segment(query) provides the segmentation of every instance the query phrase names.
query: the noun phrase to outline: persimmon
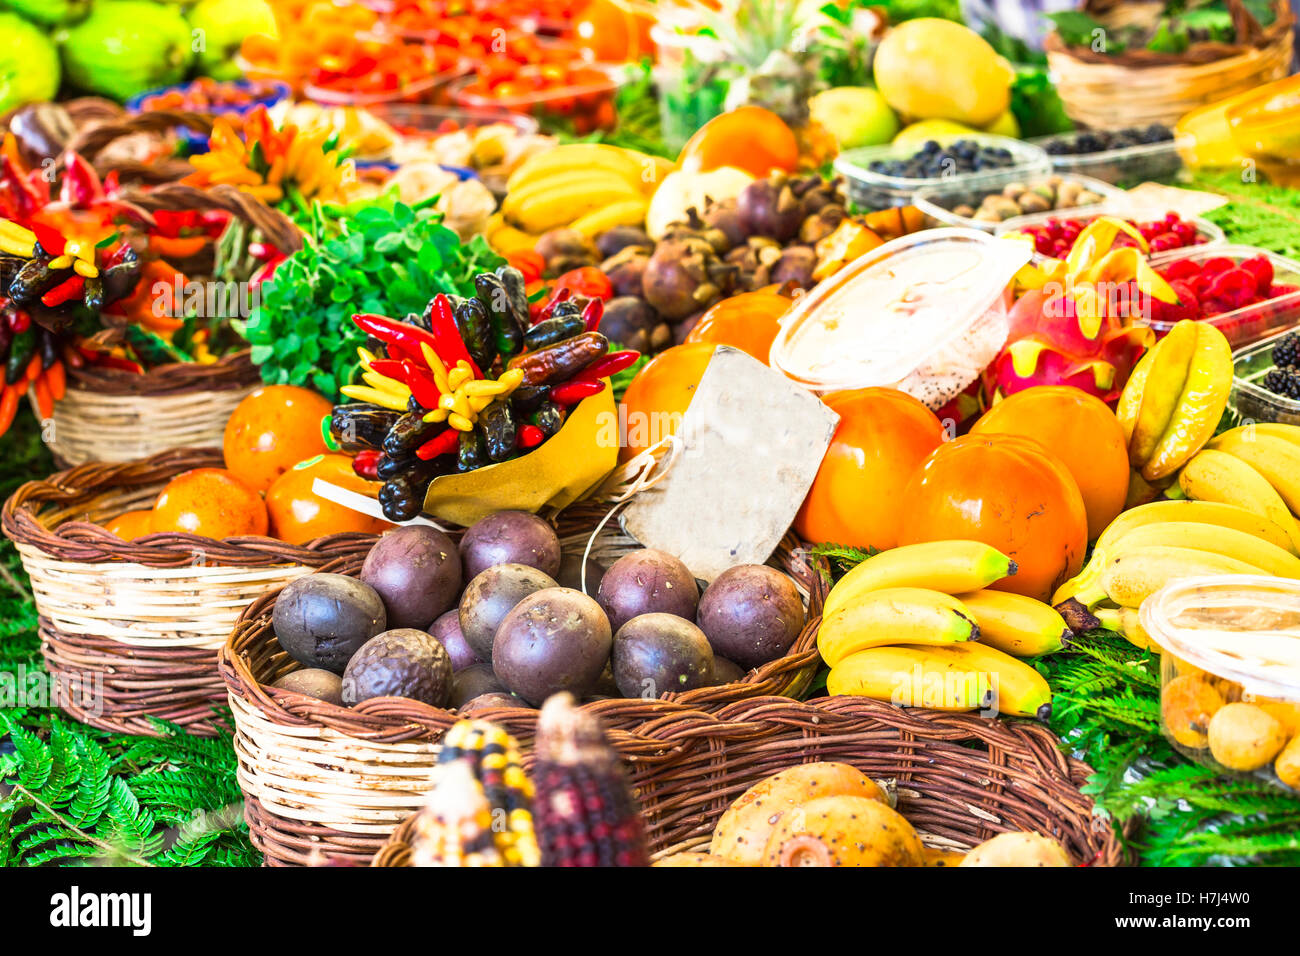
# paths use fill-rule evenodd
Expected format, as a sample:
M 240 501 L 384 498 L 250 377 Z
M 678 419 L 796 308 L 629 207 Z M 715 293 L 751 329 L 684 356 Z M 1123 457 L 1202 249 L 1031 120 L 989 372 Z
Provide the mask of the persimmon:
M 124 540 L 132 540 L 151 533 L 153 512 L 149 510 L 133 510 L 124 512 L 105 522 L 104 526 L 106 530 Z
M 279 476 L 299 462 L 326 452 L 321 424 L 322 418 L 331 414 L 332 406 L 328 400 L 311 390 L 289 385 L 271 385 L 256 389 L 241 401 L 228 420 L 223 437 L 223 450 L 226 467 L 255 491 L 266 491 Z
M 741 169 L 758 178 L 766 177 L 774 168 L 794 173 L 799 161 L 799 144 L 792 129 L 776 114 L 760 106 L 746 105 L 722 114 L 706 122 L 684 146 L 678 158 L 679 168 L 690 171 L 706 171 L 728 166 Z
M 978 434 L 997 433 L 1016 434 L 1035 439 L 1064 463 L 1075 480 L 1083 497 L 1087 514 L 1089 540 L 1095 540 L 1123 509 L 1129 485 L 1129 457 L 1122 427 L 1109 407 L 1096 397 L 1071 386 L 1034 386 L 1015 393 L 999 401 L 974 424 L 971 431 Z
M 317 495 L 313 489 L 315 479 L 320 478 L 333 484 L 372 497 L 376 496 L 381 483 L 367 480 L 354 473 L 350 456 L 339 454 L 326 454 L 297 464 L 277 478 L 266 493 L 266 504 L 272 536 L 293 544 L 303 544 L 323 535 L 350 532 L 380 534 L 392 526 L 389 522 L 373 518 Z
M 650 33 L 654 21 L 652 17 L 608 0 L 594 0 L 578 12 L 571 31 L 582 49 L 589 51 L 596 60 L 615 63 L 634 62 L 654 53 L 654 45 Z
M 1017 572 L 991 586 L 1047 601 L 1059 585 L 1081 570 L 1087 544 L 1087 518 L 1082 494 L 1065 464 L 1034 439 L 1005 434 L 971 434 L 940 445 L 913 474 L 895 505 L 903 512 L 899 535 L 899 545 L 953 539 L 977 540 L 997 548 L 1017 562 Z
M 816 543 L 833 543 L 883 550 L 896 547 L 904 508 L 902 493 L 913 472 L 945 439 L 945 430 L 938 417 L 917 399 L 895 389 L 875 387 L 832 393 L 822 399 L 841 418 L 806 498 L 793 524 L 801 538 Z
M 632 380 L 624 396 L 620 411 L 626 426 L 626 436 L 620 451 L 620 460 L 626 462 L 676 430 L 689 405 L 716 348 L 714 343 L 697 342 L 679 345 L 662 352 L 643 367 Z
M 155 504 L 151 521 L 152 532 L 181 532 L 219 539 L 230 537 L 265 535 L 268 529 L 268 517 L 266 507 L 260 495 L 226 469 L 199 468 L 187 471 L 175 477 L 164 487 Z
M 767 365 L 772 344 L 779 331 L 779 319 L 791 308 L 792 300 L 784 296 L 767 292 L 757 291 L 735 296 L 722 300 L 706 311 L 687 336 L 686 342 L 703 342 L 734 346 Z

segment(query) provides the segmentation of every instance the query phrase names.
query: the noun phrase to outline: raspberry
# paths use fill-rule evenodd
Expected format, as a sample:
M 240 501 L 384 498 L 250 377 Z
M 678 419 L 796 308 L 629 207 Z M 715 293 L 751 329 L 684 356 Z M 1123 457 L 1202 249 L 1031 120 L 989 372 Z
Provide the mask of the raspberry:
M 1244 260 L 1239 264 L 1240 268 L 1250 273 L 1255 279 L 1257 293 L 1262 296 L 1269 297 L 1273 282 L 1274 270 L 1272 264 L 1266 256 L 1258 255 Z

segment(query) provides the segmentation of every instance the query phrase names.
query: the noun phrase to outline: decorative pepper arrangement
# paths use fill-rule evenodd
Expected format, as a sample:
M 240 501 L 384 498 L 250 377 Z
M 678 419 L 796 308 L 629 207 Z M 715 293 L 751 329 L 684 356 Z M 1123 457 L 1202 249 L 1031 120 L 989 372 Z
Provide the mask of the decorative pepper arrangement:
M 346 450 L 357 453 L 353 465 L 361 475 L 384 482 L 378 497 L 386 517 L 397 522 L 417 516 L 429 484 L 437 475 L 470 471 L 529 452 L 560 431 L 571 408 L 608 387 L 604 380 L 635 363 L 640 353 L 631 350 L 610 354 L 608 340 L 597 331 L 603 307 L 599 298 L 583 302 L 563 289 L 538 314 L 532 326 L 524 276 L 510 265 L 475 277 L 474 297 L 436 296 L 421 315 L 402 321 L 370 314 L 355 314 L 352 319 L 386 354 L 359 348 L 361 382 L 340 389 L 356 402 L 334 407 L 331 434 Z

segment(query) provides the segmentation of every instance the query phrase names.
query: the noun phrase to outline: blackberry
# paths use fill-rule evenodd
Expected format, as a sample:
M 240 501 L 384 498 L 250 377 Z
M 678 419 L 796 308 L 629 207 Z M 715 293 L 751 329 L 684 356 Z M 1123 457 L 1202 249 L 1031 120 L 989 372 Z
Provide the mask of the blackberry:
M 1275 394 L 1296 400 L 1300 400 L 1300 370 L 1294 367 L 1284 368 L 1271 369 L 1264 377 L 1262 383 L 1264 388 Z
M 1272 357 L 1274 365 L 1281 369 L 1296 367 L 1300 367 L 1300 333 L 1292 331 L 1279 340 L 1272 350 Z

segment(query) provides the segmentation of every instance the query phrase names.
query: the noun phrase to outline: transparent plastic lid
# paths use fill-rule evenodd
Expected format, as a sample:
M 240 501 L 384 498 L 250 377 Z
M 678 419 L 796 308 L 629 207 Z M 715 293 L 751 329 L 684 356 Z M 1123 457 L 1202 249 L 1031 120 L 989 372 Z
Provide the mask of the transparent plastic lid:
M 814 391 L 893 385 L 907 378 L 937 353 L 971 331 L 1000 300 L 1003 292 L 1017 271 L 1031 259 L 1029 244 L 997 239 L 978 229 L 941 227 L 902 237 L 873 249 L 801 298 L 782 320 L 770 354 L 770 365 Z
M 1256 696 L 1300 700 L 1300 580 L 1254 575 L 1221 575 L 1180 579 L 1169 584 L 1143 602 L 1140 613 L 1141 626 L 1163 650 L 1218 677 L 1237 682 Z

